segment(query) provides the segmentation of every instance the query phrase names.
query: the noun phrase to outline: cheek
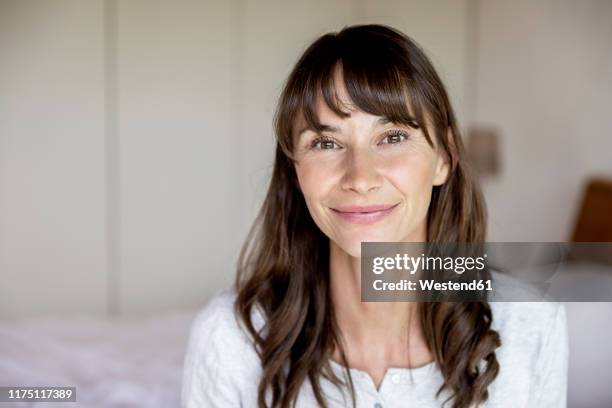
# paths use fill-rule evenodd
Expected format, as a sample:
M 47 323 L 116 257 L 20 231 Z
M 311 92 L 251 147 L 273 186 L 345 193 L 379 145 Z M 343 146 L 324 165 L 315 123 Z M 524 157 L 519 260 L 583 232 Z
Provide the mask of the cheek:
M 316 210 L 316 203 L 325 198 L 332 182 L 330 175 L 324 166 L 317 165 L 306 162 L 296 167 L 296 173 L 300 187 L 310 211 Z
M 328 201 L 329 193 L 333 188 L 332 176 L 326 171 L 324 166 L 302 164 L 296 167 L 296 172 L 299 184 L 309 213 L 314 222 L 323 233 L 329 237 L 333 236 L 333 230 L 326 215 L 324 206 Z
M 434 158 L 423 154 L 415 154 L 407 156 L 394 158 L 388 161 L 387 170 L 387 176 L 396 189 L 406 196 L 413 196 L 425 193 L 431 190 L 435 171 L 435 162 Z

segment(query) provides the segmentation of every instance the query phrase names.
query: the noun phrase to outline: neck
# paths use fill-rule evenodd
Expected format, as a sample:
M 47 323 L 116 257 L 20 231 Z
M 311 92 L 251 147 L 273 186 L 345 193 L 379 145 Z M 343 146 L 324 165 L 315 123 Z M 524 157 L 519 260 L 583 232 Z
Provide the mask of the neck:
M 416 313 L 416 303 L 404 302 L 361 302 L 361 258 L 351 256 L 330 240 L 330 285 L 331 295 L 334 311 L 340 332 L 349 349 L 348 354 L 354 354 L 363 350 L 377 349 L 379 353 L 378 358 L 389 361 L 401 359 L 400 354 L 405 354 L 412 338 L 420 332 L 420 328 Z

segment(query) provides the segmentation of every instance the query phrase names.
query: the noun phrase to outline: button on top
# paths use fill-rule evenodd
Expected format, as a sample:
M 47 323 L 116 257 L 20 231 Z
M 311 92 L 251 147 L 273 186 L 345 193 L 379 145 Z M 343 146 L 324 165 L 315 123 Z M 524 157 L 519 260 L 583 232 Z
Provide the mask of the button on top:
M 377 403 L 374 404 L 374 408 L 383 408 L 383 405 L 377 402 Z
M 399 384 L 401 380 L 401 378 L 400 374 L 395 374 L 391 376 L 391 379 L 394 384 Z

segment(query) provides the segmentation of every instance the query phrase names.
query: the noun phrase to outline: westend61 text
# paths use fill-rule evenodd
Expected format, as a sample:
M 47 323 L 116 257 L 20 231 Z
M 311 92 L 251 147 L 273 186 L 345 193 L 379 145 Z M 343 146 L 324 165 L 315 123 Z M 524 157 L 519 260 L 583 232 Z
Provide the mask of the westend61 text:
M 438 282 L 434 280 L 420 279 L 418 281 L 419 285 L 414 281 L 404 279 L 396 282 L 385 282 L 382 280 L 375 280 L 373 283 L 374 290 L 381 291 L 414 291 L 418 290 L 425 291 L 484 291 L 482 290 L 491 291 L 492 289 L 492 284 L 490 279 L 486 280 L 474 280 L 470 282 L 453 282 L 449 281 L 445 282 Z

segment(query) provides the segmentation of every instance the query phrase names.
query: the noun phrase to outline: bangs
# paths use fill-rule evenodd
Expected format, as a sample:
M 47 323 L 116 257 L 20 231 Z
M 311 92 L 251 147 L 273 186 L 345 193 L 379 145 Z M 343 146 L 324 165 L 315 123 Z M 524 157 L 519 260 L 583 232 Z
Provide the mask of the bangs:
M 317 116 L 317 104 L 322 101 L 337 115 L 342 118 L 350 117 L 350 111 L 338 94 L 338 90 L 345 88 L 351 107 L 372 115 L 382 117 L 395 124 L 421 129 L 430 146 L 434 147 L 430 129 L 441 143 L 445 145 L 443 134 L 451 123 L 452 113 L 445 90 L 434 68 L 420 47 L 405 35 L 387 28 L 376 26 L 361 26 L 356 28 L 349 27 L 337 33 L 323 35 L 306 50 L 294 68 L 285 86 L 275 117 L 276 137 L 285 155 L 293 159 L 293 149 L 300 129 L 296 126 L 305 127 L 319 133 L 327 129 Z
M 312 50 L 305 72 L 309 73 L 303 77 L 304 83 L 297 87 L 303 91 L 295 98 L 297 115 L 303 118 L 306 127 L 318 132 L 325 130 L 317 115 L 317 102 L 321 99 L 338 116 L 344 118 L 350 114 L 338 95 L 338 90 L 342 84 L 355 107 L 367 113 L 385 118 L 394 123 L 409 126 L 416 129 L 422 129 L 429 143 L 432 144 L 426 123 L 426 113 L 432 111 L 432 106 L 426 101 L 424 89 L 417 89 L 419 82 L 413 78 L 412 64 L 402 47 L 390 47 L 387 38 L 384 45 L 378 44 L 375 37 L 369 36 L 359 40 L 353 38 L 345 42 L 340 35 L 321 42 L 320 48 Z M 336 83 L 340 79 L 344 84 Z

